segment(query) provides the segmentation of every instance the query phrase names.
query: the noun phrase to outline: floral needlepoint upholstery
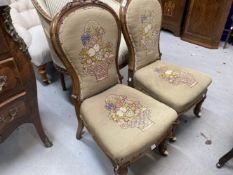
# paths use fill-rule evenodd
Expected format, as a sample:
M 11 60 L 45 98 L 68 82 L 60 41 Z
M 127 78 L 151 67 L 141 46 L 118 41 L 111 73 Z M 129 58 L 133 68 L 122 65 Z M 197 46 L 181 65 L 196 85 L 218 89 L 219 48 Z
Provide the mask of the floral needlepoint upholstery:
M 81 39 L 83 46 L 83 48 L 80 53 L 81 63 L 83 66 L 83 73 L 86 75 L 95 76 L 98 81 L 104 79 L 108 77 L 108 73 L 109 65 L 113 63 L 114 61 L 114 55 L 112 51 L 112 45 L 111 43 L 104 40 L 103 37 L 105 33 L 105 31 L 103 27 L 99 26 L 96 22 L 92 21 L 90 21 L 86 26 L 83 35 L 82 34 Z
M 187 68 L 180 67 L 176 65 L 163 61 L 156 61 L 135 72 L 134 77 L 134 86 L 138 89 L 142 90 L 156 99 L 166 104 L 174 109 L 178 112 L 182 112 L 189 108 L 190 104 L 198 100 L 206 87 L 208 87 L 211 82 L 211 78 L 207 75 L 203 73 Z
M 150 109 L 144 106 L 138 101 L 134 101 L 130 100 L 127 96 L 117 95 L 111 95 L 106 98 L 105 103 L 106 103 L 105 107 L 109 112 L 109 118 L 119 124 L 119 126 L 125 129 L 130 128 L 138 128 L 142 130 L 146 130 L 145 129 L 150 127 L 154 122 L 150 119 L 150 113 L 151 113 Z
M 140 20 L 139 18 L 141 24 L 139 28 L 139 31 L 141 39 L 141 44 L 144 49 L 145 49 L 146 53 L 146 54 L 150 54 L 154 52 L 153 51 L 157 44 L 156 40 L 159 35 L 159 28 L 156 25 L 153 20 L 154 20 L 156 14 L 152 11 L 147 11 L 142 15 L 140 16 Z M 157 28 L 158 30 L 156 30 Z
M 136 71 L 149 64 L 155 61 L 160 59 L 159 41 L 159 37 L 161 26 L 162 19 L 161 16 L 161 12 L 162 12 L 161 8 L 158 8 L 159 3 L 149 0 L 147 0 L 146 3 L 143 3 L 143 8 L 140 0 L 132 0 L 127 8 L 127 13 L 121 21 L 125 19 L 126 23 L 121 25 L 126 25 L 127 33 L 126 35 L 129 35 L 130 41 L 133 41 L 132 46 L 135 54 L 134 68 L 132 68 Z
M 192 74 L 184 71 L 179 70 L 179 71 L 174 70 L 170 69 L 165 66 L 160 66 L 162 67 L 155 68 L 155 72 L 159 75 L 159 77 L 165 80 L 174 85 L 177 85 L 184 84 L 190 87 L 190 88 L 194 87 L 198 83 Z
M 83 120 L 100 147 L 107 155 L 109 157 L 120 165 L 124 165 L 130 162 L 136 157 L 143 154 L 152 144 L 159 144 L 166 133 L 170 133 L 169 129 L 177 119 L 177 114 L 174 110 L 139 91 L 122 84 L 118 84 L 90 98 L 84 100 L 81 105 L 80 113 Z

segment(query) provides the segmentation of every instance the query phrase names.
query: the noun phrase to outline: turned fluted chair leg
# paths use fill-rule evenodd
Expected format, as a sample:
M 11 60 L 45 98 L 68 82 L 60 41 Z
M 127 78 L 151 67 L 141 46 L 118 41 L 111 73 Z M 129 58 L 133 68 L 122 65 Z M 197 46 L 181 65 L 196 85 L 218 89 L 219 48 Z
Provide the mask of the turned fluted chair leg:
M 122 167 L 120 167 L 114 168 L 114 171 L 115 175 L 127 175 L 128 173 L 128 167 L 126 166 Z
M 66 91 L 67 90 L 65 82 L 65 78 L 63 73 L 59 73 L 60 77 L 61 84 L 63 91 Z
M 42 65 L 41 64 L 38 68 L 38 71 L 42 81 L 43 81 L 43 83 L 47 85 L 51 83 L 48 78 L 46 70 L 46 64 Z
M 205 94 L 200 102 L 196 104 L 196 105 L 193 112 L 194 112 L 195 116 L 199 118 L 202 116 L 201 111 L 202 105 L 206 98 L 206 94 Z
M 176 135 L 176 130 L 179 123 L 179 118 L 178 120 L 174 122 L 172 127 L 171 134 L 170 138 L 169 139 L 170 142 L 175 142 L 177 140 Z
M 166 156 L 168 156 L 167 145 L 167 139 L 164 139 L 160 144 L 158 147 L 158 149 L 161 155 Z
M 231 31 L 229 31 L 226 39 L 223 47 L 225 49 L 228 43 L 231 36 L 233 32 L 233 27 L 232 25 L 230 30 Z
M 80 119 L 78 122 L 78 127 L 76 135 L 77 140 L 80 140 L 82 137 L 82 133 L 84 128 L 84 124 L 82 120 Z

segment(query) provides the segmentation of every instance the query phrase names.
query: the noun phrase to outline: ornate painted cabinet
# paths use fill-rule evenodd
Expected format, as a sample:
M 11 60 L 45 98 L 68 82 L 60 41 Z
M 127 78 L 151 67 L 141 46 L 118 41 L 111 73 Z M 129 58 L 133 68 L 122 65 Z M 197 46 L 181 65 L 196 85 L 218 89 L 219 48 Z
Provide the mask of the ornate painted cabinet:
M 172 31 L 176 36 L 180 36 L 182 24 L 182 22 L 184 14 L 186 2 L 186 0 L 160 0 L 162 6 L 163 14 L 162 27 L 165 29 Z
M 10 17 L 9 12 L 10 8 L 7 6 L 0 6 L 0 143 L 4 141 L 18 126 L 24 123 L 33 123 L 41 139 L 46 147 L 52 146 L 52 144 L 47 137 L 44 132 L 41 124 L 38 107 L 37 96 L 36 82 L 29 54 L 28 53 L 27 48 L 23 40 L 19 37 L 14 28 Z

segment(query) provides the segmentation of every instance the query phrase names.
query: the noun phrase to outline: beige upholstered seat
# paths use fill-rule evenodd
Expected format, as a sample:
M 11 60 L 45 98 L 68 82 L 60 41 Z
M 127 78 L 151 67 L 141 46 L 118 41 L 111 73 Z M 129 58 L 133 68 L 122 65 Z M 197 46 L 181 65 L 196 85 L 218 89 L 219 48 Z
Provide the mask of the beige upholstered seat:
M 138 157 L 142 153 L 150 146 L 161 141 L 161 136 L 168 131 L 170 127 L 177 118 L 177 115 L 175 111 L 165 105 L 142 93 L 132 88 L 128 87 L 124 85 L 118 84 L 107 90 L 103 92 L 84 101 L 81 106 L 81 112 L 82 118 L 88 127 L 88 128 L 101 147 L 108 156 L 109 157 L 120 165 L 121 165 L 130 161 L 135 157 Z M 111 108 L 111 103 L 107 102 L 108 98 L 117 98 L 120 96 L 130 99 L 136 102 L 139 102 L 149 108 L 151 117 L 148 122 L 153 125 L 148 128 L 142 129 L 136 127 L 134 128 L 129 128 L 132 126 L 127 126 L 126 125 L 124 129 L 117 121 L 112 120 L 109 111 L 106 109 Z M 121 107 L 124 108 L 124 105 Z
M 182 112 L 187 110 L 197 102 L 203 96 L 201 96 L 210 84 L 212 79 L 207 75 L 203 73 L 186 68 L 184 68 L 162 61 L 157 61 L 142 68 L 135 72 L 134 79 L 134 86 L 145 91 L 153 97 L 175 109 L 178 113 L 182 113 Z M 189 72 L 193 77 L 193 81 L 191 76 L 190 79 L 190 83 L 184 84 L 183 83 L 177 84 L 171 79 L 161 78 L 167 74 L 171 73 L 171 70 L 179 72 Z M 162 68 L 165 70 L 162 72 L 157 71 Z
M 147 0 L 146 2 L 139 0 L 130 0 L 121 7 L 120 14 L 124 34 L 130 50 L 129 61 L 129 75 L 128 80 L 130 85 L 146 93 L 176 110 L 180 114 L 185 112 L 195 106 L 194 111 L 195 115 L 200 116 L 201 105 L 206 97 L 207 88 L 211 83 L 211 78 L 207 75 L 203 73 L 164 62 L 160 61 L 161 57 L 159 46 L 160 33 L 162 18 L 162 13 L 161 6 L 158 0 Z M 175 139 L 174 132 L 172 137 Z
M 73 89 L 72 94 L 76 111 L 79 126 L 77 132 L 77 138 L 80 139 L 83 128 L 85 125 L 96 142 L 111 160 L 115 168 L 116 173 L 120 175 L 126 175 L 127 167 L 135 160 L 144 155 L 145 151 L 149 150 L 153 144 L 157 145 L 161 153 L 165 153 L 165 149 L 164 145 L 165 141 L 170 135 L 172 126 L 177 118 L 177 113 L 171 108 L 157 101 L 143 93 L 130 87 L 120 84 L 119 71 L 116 61 L 118 56 L 119 42 L 121 36 L 120 23 L 116 13 L 108 6 L 98 1 L 87 0 L 83 2 L 77 1 L 66 6 L 52 23 L 52 42 L 55 48 L 56 52 L 66 65 L 68 71 L 72 78 Z M 100 17 L 96 18 L 97 14 Z

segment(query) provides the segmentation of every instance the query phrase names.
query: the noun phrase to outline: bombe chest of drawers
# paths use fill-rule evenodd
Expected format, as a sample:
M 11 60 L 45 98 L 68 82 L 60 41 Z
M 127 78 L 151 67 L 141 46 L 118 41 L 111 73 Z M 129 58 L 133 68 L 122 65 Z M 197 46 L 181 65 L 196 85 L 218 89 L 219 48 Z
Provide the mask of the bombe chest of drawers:
M 36 82 L 35 77 L 29 55 L 25 44 L 23 40 L 19 37 L 14 28 L 10 16 L 10 8 L 7 6 L 0 6 L 0 143 L 2 143 L 16 128 L 22 124 L 27 123 L 33 123 L 41 139 L 46 147 L 52 146 L 52 144 L 47 137 L 44 132 L 41 124 L 38 107 L 37 96 Z

